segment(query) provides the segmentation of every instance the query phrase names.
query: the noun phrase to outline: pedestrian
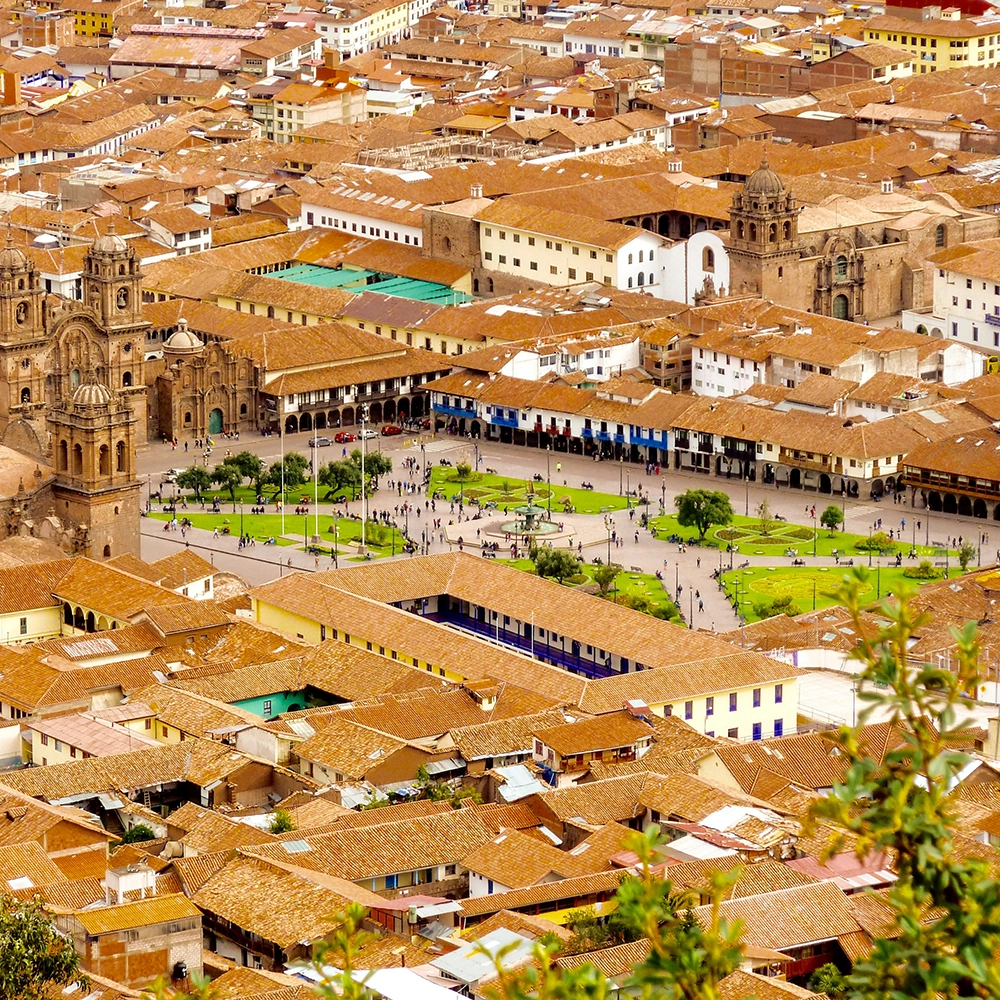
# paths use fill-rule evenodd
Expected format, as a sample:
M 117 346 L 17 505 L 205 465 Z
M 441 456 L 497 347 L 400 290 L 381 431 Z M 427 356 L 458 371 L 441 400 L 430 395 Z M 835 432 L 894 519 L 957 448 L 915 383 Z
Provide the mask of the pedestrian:
M 636 530 L 634 536 L 634 540 L 635 544 L 639 544 L 639 534 L 638 530 Z
M 698 605 L 699 614 L 704 612 L 704 604 L 702 600 L 699 600 Z
M 184 444 L 184 450 L 186 454 L 189 450 L 189 446 L 187 441 L 185 441 Z
M 699 568 L 700 568 L 700 556 L 698 556 L 696 560 L 696 567 Z
M 219 535 L 218 527 L 216 526 L 213 533 L 213 538 L 214 538 L 218 539 Z

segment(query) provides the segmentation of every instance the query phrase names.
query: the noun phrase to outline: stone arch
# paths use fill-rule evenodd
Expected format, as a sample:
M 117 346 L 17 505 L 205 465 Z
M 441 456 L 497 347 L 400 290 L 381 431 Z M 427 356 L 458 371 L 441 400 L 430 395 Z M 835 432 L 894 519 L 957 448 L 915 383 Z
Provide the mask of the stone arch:
M 298 419 L 293 415 L 289 415 L 285 421 L 285 433 L 298 433 Z
M 98 473 L 102 476 L 108 476 L 111 472 L 110 449 L 107 445 L 101 445 L 98 454 Z
M 66 440 L 63 439 L 59 441 L 57 456 L 57 471 L 67 471 L 68 467 L 68 445 Z
M 745 239 L 745 233 L 746 229 L 745 224 L 742 219 L 737 222 L 737 238 L 741 240 Z
M 315 414 L 314 421 L 314 429 L 317 431 L 326 429 L 327 425 L 325 412 L 320 411 Z
M 659 217 L 657 225 L 657 231 L 660 236 L 669 236 L 670 221 L 669 216 L 664 214 Z
M 941 493 L 937 491 L 930 491 L 927 496 L 927 509 L 933 512 L 943 512 L 943 501 Z
M 782 223 L 782 240 L 787 241 L 791 239 L 791 224 L 788 220 Z
M 799 489 L 802 487 L 802 478 L 801 469 L 794 467 L 790 469 L 788 480 L 789 487 Z
M 369 422 L 376 424 L 381 423 L 383 419 L 383 408 L 381 402 L 373 402 L 369 408 Z
M 943 512 L 946 513 L 953 514 L 958 513 L 958 502 L 956 496 L 950 493 L 946 493 L 943 498 Z
M 116 471 L 122 473 L 127 472 L 127 451 L 125 441 L 118 441 L 116 444 Z
M 975 518 L 986 519 L 988 515 L 986 501 L 980 498 L 976 498 L 973 503 L 972 513 Z
M 696 222 L 695 227 L 695 232 L 698 233 L 707 232 L 708 226 L 706 220 L 700 217 Z
M 340 410 L 335 409 L 328 412 L 327 417 L 327 425 L 329 429 L 340 427 L 341 421 Z
M 73 620 L 73 626 L 83 632 L 86 628 L 86 617 L 82 609 L 78 606 L 74 607 Z
M 839 294 L 833 299 L 832 308 L 832 317 L 842 320 L 849 320 L 849 302 L 847 296 L 843 294 Z
M 133 377 L 131 371 L 125 371 L 122 375 L 122 386 L 126 388 L 132 387 L 133 383 Z
M 355 424 L 355 411 L 353 407 L 347 406 L 342 409 L 341 414 L 341 426 L 351 426 Z
M 110 627 L 110 621 L 103 615 L 99 615 L 96 623 L 98 632 L 106 630 Z M 110 558 L 111 554 L 111 544 L 104 545 L 104 558 Z
M 749 239 L 752 243 L 757 241 L 757 227 L 756 223 L 752 222 L 749 225 Z
M 970 497 L 963 495 L 958 498 L 958 514 L 962 516 L 972 516 L 972 502 Z
M 391 399 L 385 401 L 383 408 L 383 420 L 386 422 L 390 422 L 396 419 L 396 402 Z
M 31 403 L 31 390 L 28 386 L 21 389 L 20 396 L 20 401 L 22 405 Z
M 72 457 L 72 473 L 79 476 L 83 474 L 83 450 L 81 445 L 78 443 L 73 446 Z
M 409 400 L 405 397 L 398 400 L 397 409 L 397 415 L 399 420 L 407 420 L 409 417 Z
M 652 231 L 654 228 L 653 218 L 649 217 L 644 217 L 641 222 L 641 228 L 646 231 Z
M 715 268 L 715 253 L 712 248 L 707 246 L 703 248 L 702 255 L 702 270 L 709 272 L 714 272 Z
M 92 634 L 96 629 L 96 617 L 93 611 L 87 613 L 85 621 L 85 631 Z
M 828 494 L 832 493 L 832 484 L 830 476 L 825 473 L 821 473 L 819 479 L 819 492 L 823 494 Z
M 778 236 L 778 227 L 777 223 L 773 222 L 769 224 L 768 231 L 768 242 L 773 243 L 777 242 Z
M 993 512 L 993 519 L 1000 522 L 1000 503 L 995 505 Z
M 63 607 L 63 623 L 68 626 L 73 626 L 73 611 L 71 606 L 68 602 L 64 602 Z M 1000 510 L 1000 505 L 998 505 L 998 510 Z
M 679 221 L 679 235 L 681 239 L 687 239 L 691 234 L 691 222 L 690 217 L 686 215 L 681 215 Z
M 312 415 L 308 412 L 303 412 L 299 418 L 299 425 L 298 430 L 302 432 L 307 432 L 312 430 Z
M 411 407 L 411 418 L 415 419 L 423 417 L 425 413 L 425 401 L 423 395 L 417 395 L 412 398 Z

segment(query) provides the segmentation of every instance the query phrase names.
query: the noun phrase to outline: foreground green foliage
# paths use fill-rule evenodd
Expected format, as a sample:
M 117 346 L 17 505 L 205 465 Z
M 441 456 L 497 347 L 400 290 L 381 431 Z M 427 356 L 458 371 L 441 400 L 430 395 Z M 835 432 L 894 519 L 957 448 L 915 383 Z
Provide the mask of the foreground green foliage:
M 5 895 L 0 900 L 0 996 L 7 1000 L 41 1000 L 59 992 L 56 988 L 78 983 L 82 989 L 88 986 L 87 978 L 79 973 L 79 958 L 71 941 L 61 935 L 43 911 L 39 898 L 23 903 Z

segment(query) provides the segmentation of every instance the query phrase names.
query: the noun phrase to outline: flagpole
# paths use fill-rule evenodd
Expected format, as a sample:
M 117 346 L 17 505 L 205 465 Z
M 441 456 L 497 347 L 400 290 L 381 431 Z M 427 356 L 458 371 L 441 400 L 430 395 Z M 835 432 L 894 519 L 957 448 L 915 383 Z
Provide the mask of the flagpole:
M 285 500 L 284 439 L 284 418 L 283 413 L 279 413 L 280 426 L 281 458 L 281 495 L 280 500 L 281 522 L 281 533 L 283 537 L 285 533 Z

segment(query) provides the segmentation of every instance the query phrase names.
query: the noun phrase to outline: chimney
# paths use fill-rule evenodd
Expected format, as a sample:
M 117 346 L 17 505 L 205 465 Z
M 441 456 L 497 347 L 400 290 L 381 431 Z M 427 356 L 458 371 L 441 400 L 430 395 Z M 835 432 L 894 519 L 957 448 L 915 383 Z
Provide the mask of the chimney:
M 667 166 L 667 173 L 678 173 L 682 172 L 682 161 L 678 160 L 669 160 Z
M 886 178 L 881 181 L 881 190 L 883 194 L 889 194 L 893 193 L 894 187 L 894 181 L 890 178 Z
M 995 761 L 1000 759 L 1000 717 L 988 718 L 988 734 L 981 752 L 984 758 Z
M 470 199 L 478 199 L 482 198 L 482 192 L 483 190 L 482 185 L 477 183 L 470 186 Z

